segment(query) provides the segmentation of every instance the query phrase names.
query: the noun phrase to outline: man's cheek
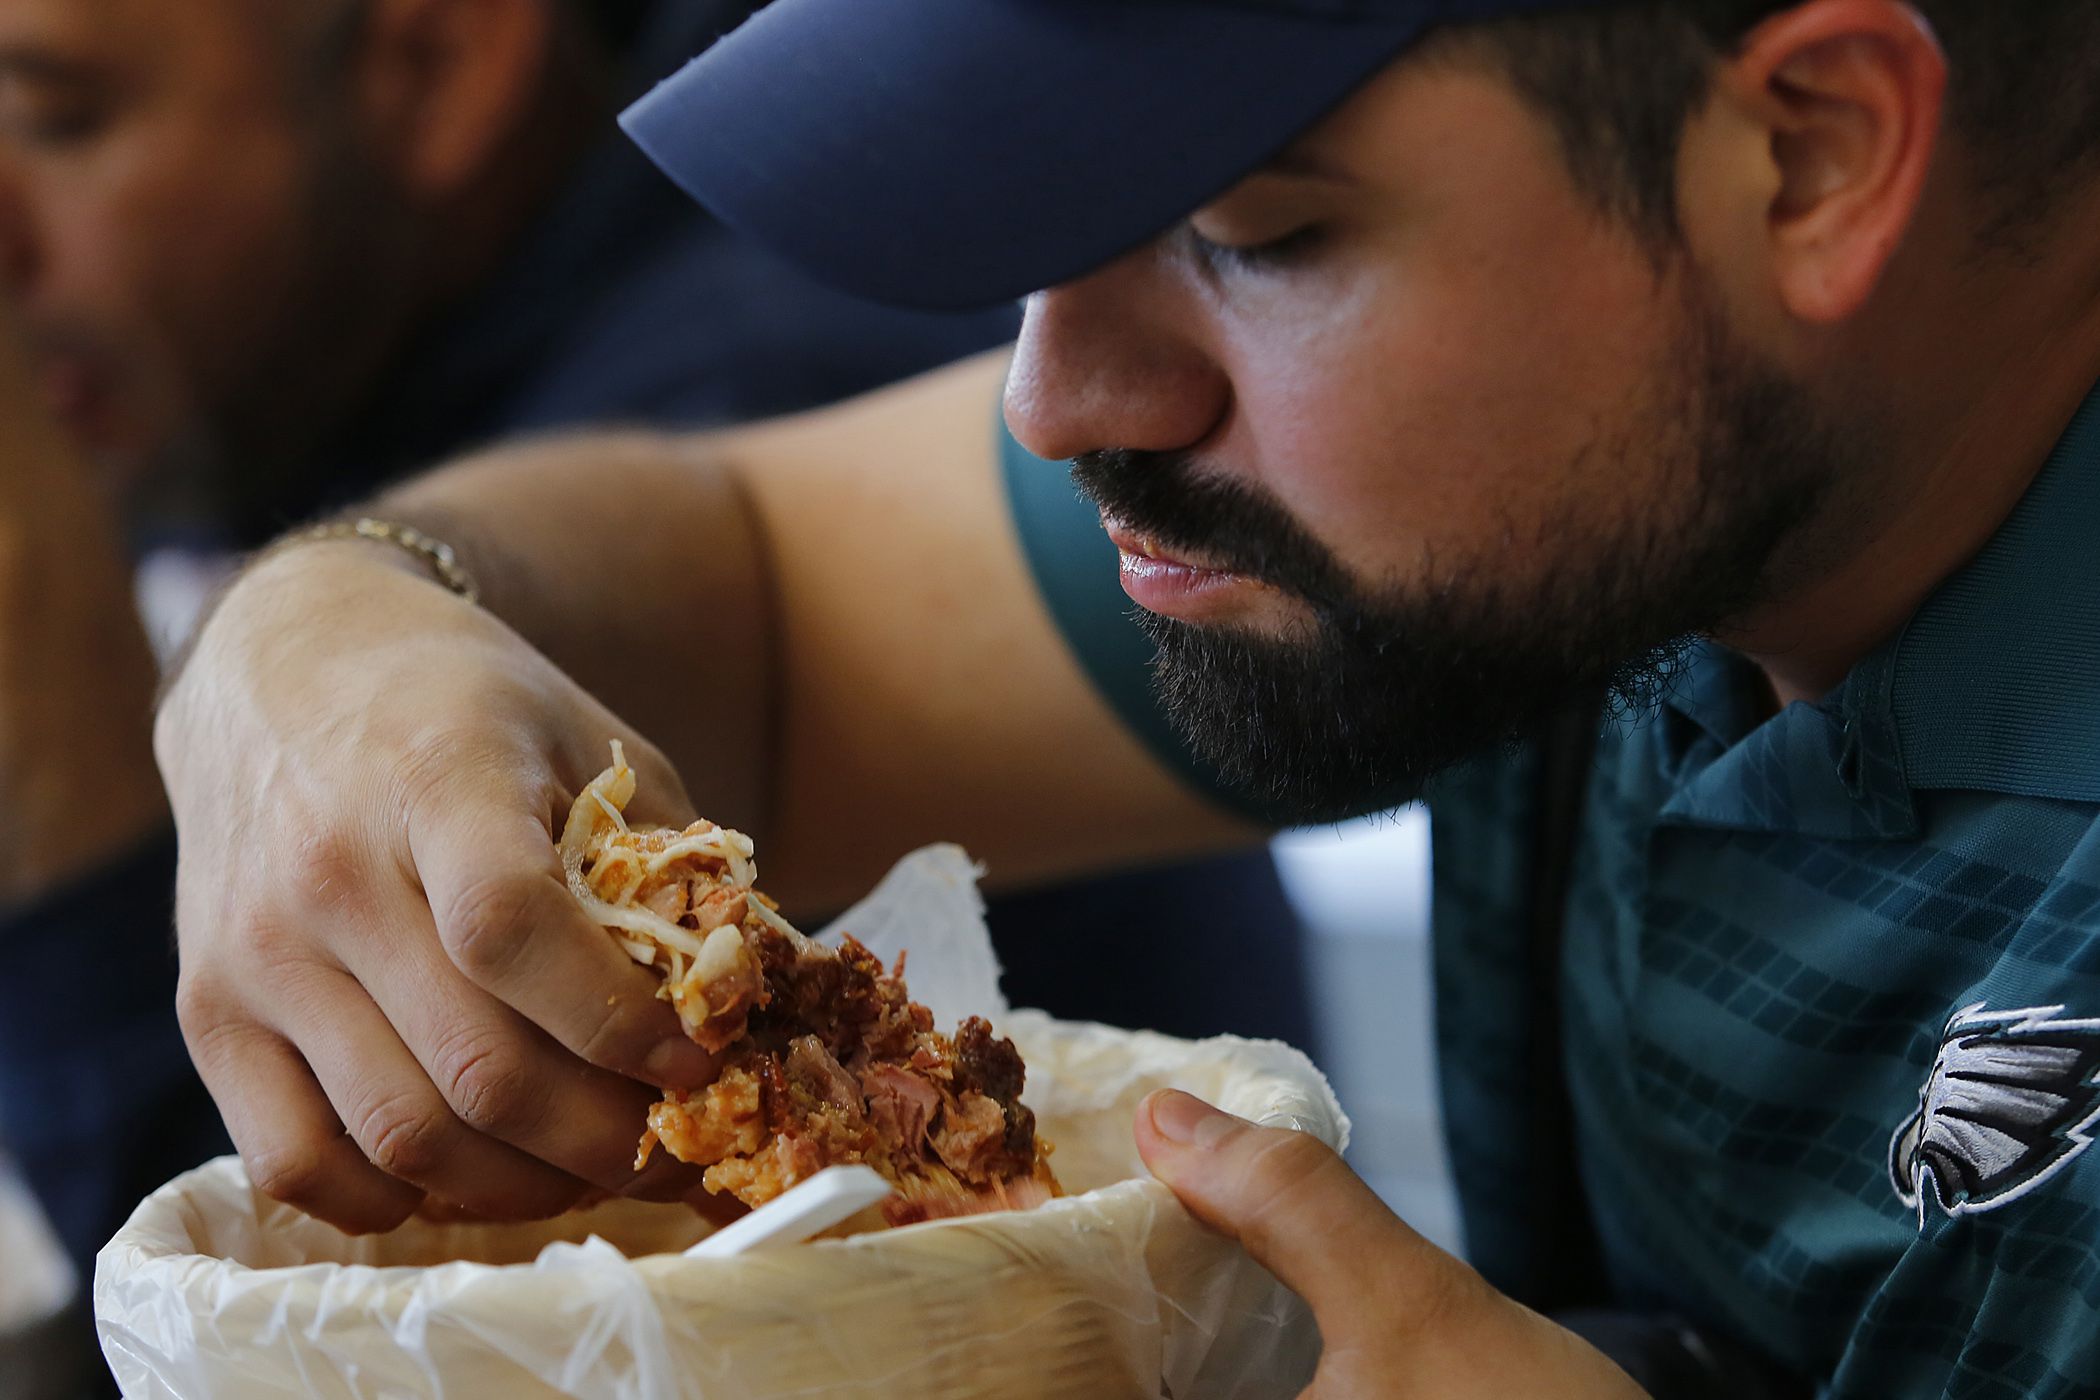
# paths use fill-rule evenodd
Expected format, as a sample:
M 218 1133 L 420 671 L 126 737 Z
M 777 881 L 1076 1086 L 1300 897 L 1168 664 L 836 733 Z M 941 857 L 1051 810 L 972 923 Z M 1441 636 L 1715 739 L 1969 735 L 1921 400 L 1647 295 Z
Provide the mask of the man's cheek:
M 1390 395 L 1366 404 L 1360 396 L 1326 396 L 1301 402 L 1273 402 L 1254 438 L 1254 456 L 1265 485 L 1294 516 L 1359 578 L 1411 577 L 1420 573 L 1427 559 L 1461 549 L 1469 558 L 1493 513 L 1488 509 L 1496 497 L 1509 498 L 1508 483 L 1496 483 L 1490 464 L 1499 453 L 1482 443 L 1484 422 L 1456 417 L 1403 415 Z

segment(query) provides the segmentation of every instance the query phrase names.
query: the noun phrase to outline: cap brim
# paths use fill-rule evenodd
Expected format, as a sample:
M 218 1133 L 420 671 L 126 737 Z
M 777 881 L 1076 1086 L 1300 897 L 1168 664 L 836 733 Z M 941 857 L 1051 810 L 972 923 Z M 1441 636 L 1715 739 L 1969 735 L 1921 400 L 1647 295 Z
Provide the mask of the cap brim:
M 777 0 L 624 114 L 623 126 L 658 165 L 721 219 L 826 283 L 873 300 L 941 309 L 988 305 L 1078 277 L 1157 235 L 1275 155 L 1429 26 L 1436 5 L 1385 5 L 1377 18 L 1333 18 L 1244 5 L 1157 0 Z

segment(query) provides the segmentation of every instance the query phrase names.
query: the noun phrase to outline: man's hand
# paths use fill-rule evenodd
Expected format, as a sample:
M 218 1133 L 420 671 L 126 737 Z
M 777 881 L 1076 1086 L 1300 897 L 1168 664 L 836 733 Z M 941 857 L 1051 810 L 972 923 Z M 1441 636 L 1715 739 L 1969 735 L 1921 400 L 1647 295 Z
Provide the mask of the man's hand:
M 131 561 L 125 556 L 115 503 L 91 467 L 53 419 L 35 388 L 34 370 L 4 299 L 0 299 L 0 794 L 0 906 L 34 898 L 99 863 L 120 856 L 166 824 L 166 810 L 148 746 L 155 664 L 133 603 Z
M 664 1154 L 637 1178 L 631 1160 L 653 1086 L 696 1087 L 712 1078 L 713 1063 L 684 1036 L 657 983 L 587 919 L 567 890 L 552 837 L 572 795 L 610 760 L 609 740 L 621 739 L 641 780 L 638 819 L 683 825 L 692 813 L 662 756 L 495 618 L 433 585 L 414 560 L 369 543 L 297 546 L 259 564 L 227 596 L 165 704 L 155 737 L 183 845 L 177 896 L 182 973 L 177 1004 L 188 1045 L 259 1188 L 353 1232 L 391 1229 L 428 1197 L 486 1219 L 558 1214 L 596 1189 L 683 1195 L 698 1183 Z
M 1205 1224 L 1232 1238 L 1312 1307 L 1324 1343 L 1320 1368 L 1303 1400 L 1523 1400 L 1638 1400 L 1642 1392 L 1620 1369 L 1575 1336 L 1498 1293 L 1464 1264 L 1428 1243 L 1392 1214 L 1335 1153 L 1307 1134 L 1252 1126 L 1180 1092 L 1164 1091 L 1147 1098 L 1137 1117 L 1137 1142 L 1150 1169 Z

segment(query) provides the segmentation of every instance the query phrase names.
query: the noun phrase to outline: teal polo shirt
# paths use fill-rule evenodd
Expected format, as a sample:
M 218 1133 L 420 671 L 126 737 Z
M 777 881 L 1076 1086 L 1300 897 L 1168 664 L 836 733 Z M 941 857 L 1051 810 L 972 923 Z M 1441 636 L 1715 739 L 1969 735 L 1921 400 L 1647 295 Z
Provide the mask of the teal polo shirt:
M 1673 1312 L 1815 1379 L 1828 1400 L 2100 1397 L 2100 1154 L 2086 1149 L 2100 1129 L 2100 392 L 2095 392 L 2014 514 L 1987 547 L 1828 698 L 1763 716 L 1754 668 L 1719 646 L 1700 646 L 1659 713 L 1606 724 L 1585 801 L 1558 990 L 1576 1141 L 1543 1144 L 1531 1129 L 1526 932 L 1536 760 L 1523 751 L 1464 766 L 1433 784 L 1437 1012 L 1445 1118 L 1471 1258 L 1490 1278 L 1519 1293 L 1540 1264 L 1524 1223 L 1540 1152 L 1577 1162 L 1618 1305 Z M 1201 784 L 1210 778 L 1176 743 L 1150 698 L 1145 648 L 1116 582 L 1114 553 L 1062 472 L 1007 442 L 1003 451 L 1016 522 L 1051 611 L 1102 694 L 1179 772 Z

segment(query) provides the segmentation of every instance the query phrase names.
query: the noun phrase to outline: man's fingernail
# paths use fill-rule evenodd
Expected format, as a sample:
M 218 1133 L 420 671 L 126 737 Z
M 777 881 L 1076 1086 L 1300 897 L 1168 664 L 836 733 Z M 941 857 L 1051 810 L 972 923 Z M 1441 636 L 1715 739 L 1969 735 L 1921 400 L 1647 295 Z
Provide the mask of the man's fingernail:
M 1245 1126 L 1243 1121 L 1214 1108 L 1196 1097 L 1177 1090 L 1166 1090 L 1155 1095 L 1150 1106 L 1153 1127 L 1164 1139 L 1178 1144 L 1203 1148 L 1211 1147 L 1240 1127 Z
M 664 1041 L 651 1051 L 644 1063 L 644 1072 L 652 1083 L 668 1089 L 690 1089 L 699 1087 L 706 1082 L 711 1062 L 705 1051 L 692 1042 L 680 1039 Z

